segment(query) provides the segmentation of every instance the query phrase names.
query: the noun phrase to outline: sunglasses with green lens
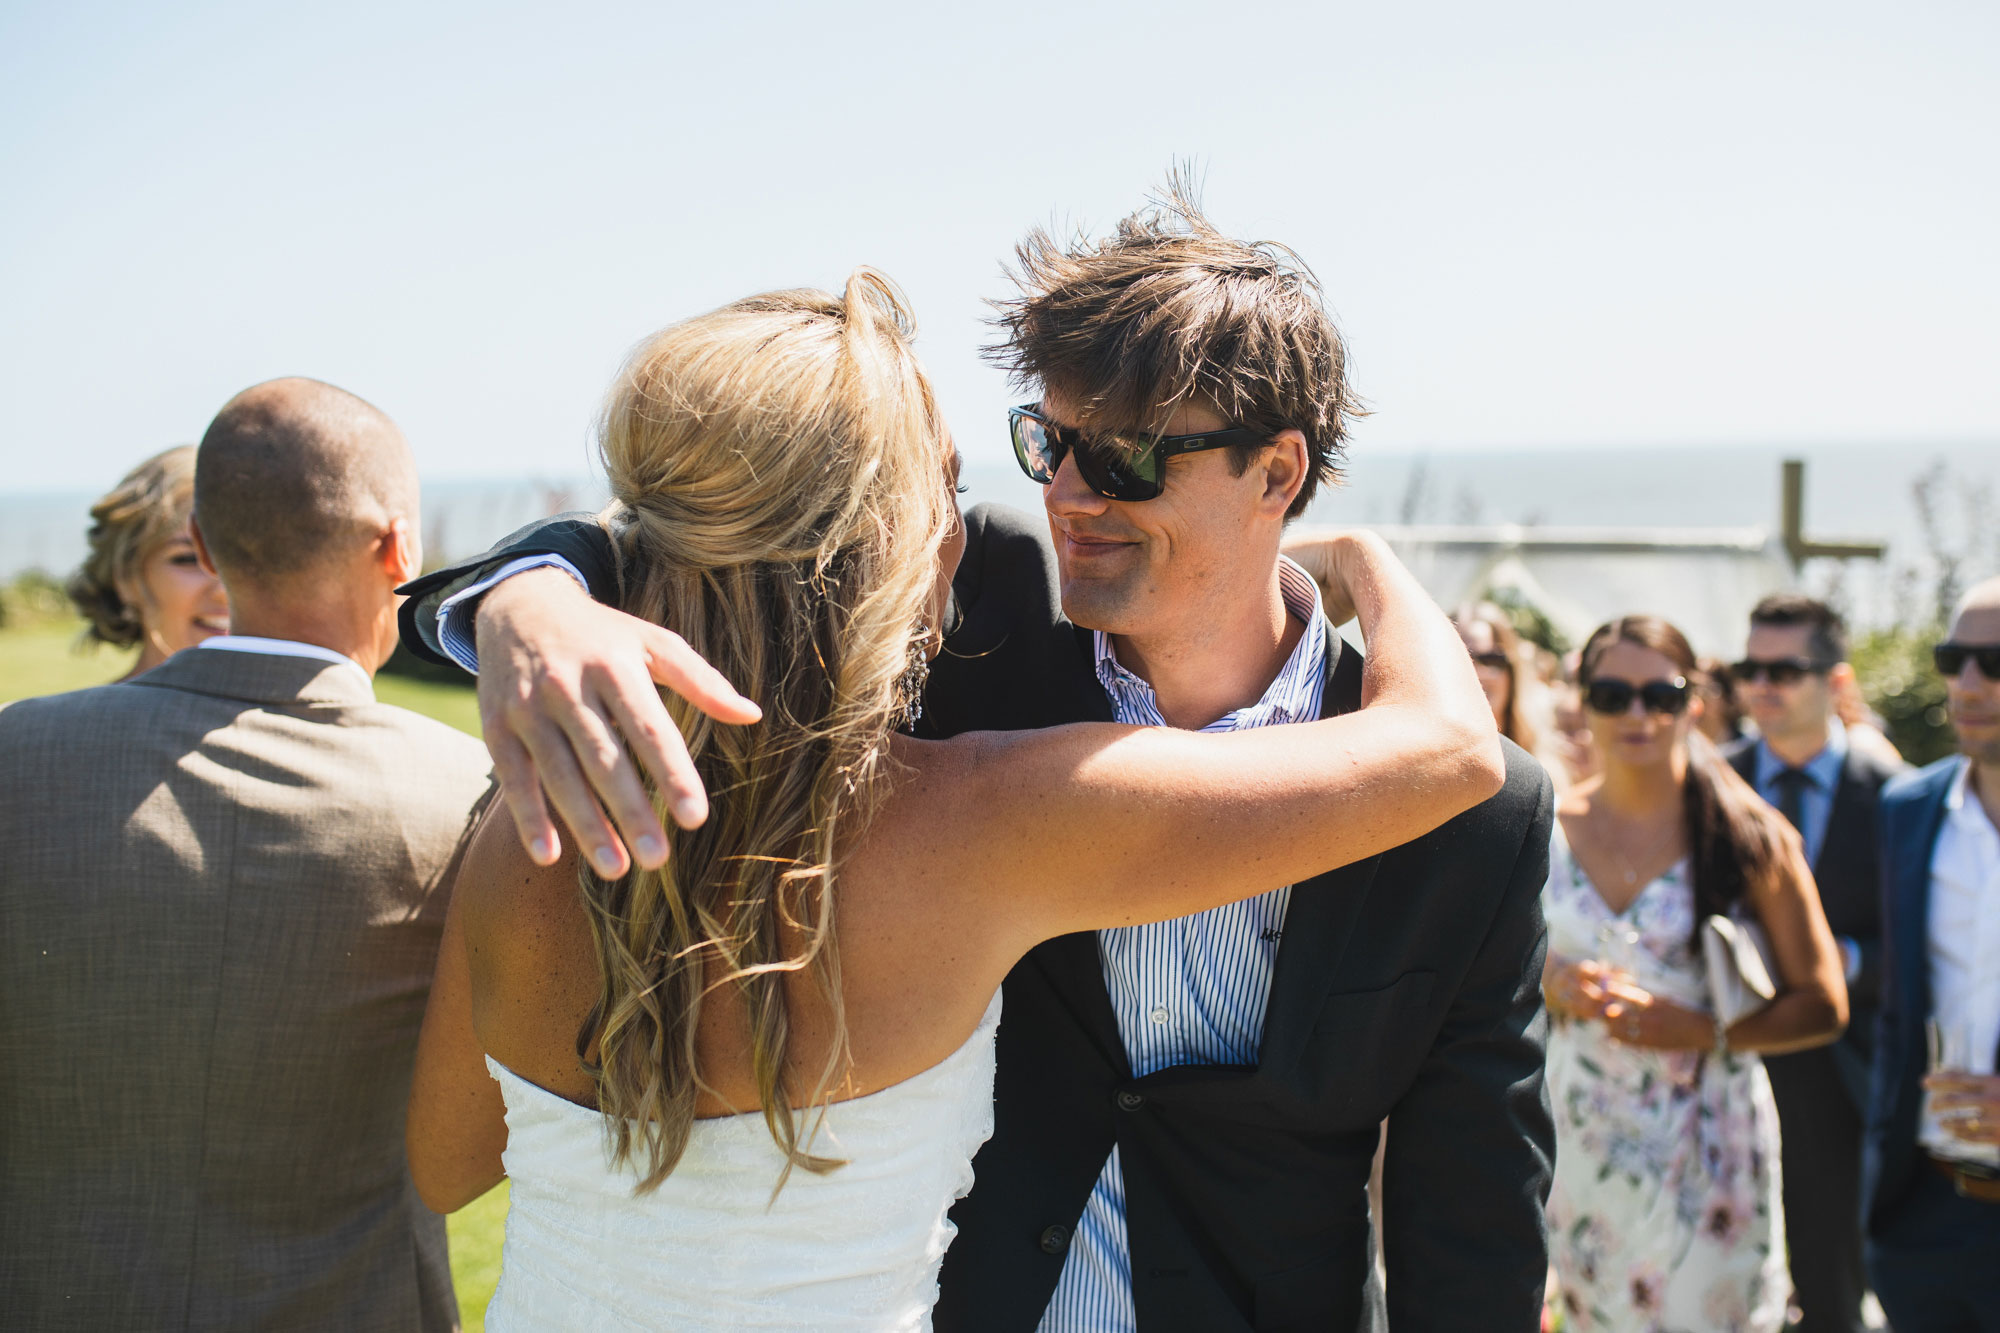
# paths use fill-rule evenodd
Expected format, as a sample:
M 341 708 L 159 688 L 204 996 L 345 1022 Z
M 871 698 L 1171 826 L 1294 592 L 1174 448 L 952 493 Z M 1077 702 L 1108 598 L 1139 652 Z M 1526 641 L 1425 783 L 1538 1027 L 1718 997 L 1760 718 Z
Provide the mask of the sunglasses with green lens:
M 1098 495 L 1119 501 L 1143 501 L 1159 497 L 1164 487 L 1165 459 L 1176 455 L 1241 445 L 1260 446 L 1268 442 L 1261 433 L 1245 427 L 1232 427 L 1217 431 L 1166 436 L 1132 435 L 1114 443 L 1056 423 L 1047 416 L 1039 402 L 1009 409 L 1009 424 L 1017 462 L 1029 478 L 1044 486 L 1052 484 L 1065 457 L 1074 456 L 1082 480 Z

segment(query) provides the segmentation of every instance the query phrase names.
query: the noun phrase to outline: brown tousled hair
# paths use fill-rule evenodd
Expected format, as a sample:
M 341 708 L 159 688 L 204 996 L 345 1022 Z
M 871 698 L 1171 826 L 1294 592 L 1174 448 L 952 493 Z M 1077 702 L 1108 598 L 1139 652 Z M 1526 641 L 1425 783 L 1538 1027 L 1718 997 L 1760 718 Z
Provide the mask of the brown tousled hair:
M 641 1193 L 658 1187 L 685 1152 L 703 1080 L 694 1039 L 708 994 L 732 986 L 744 1002 L 760 1110 L 788 1165 L 823 1172 L 841 1163 L 810 1151 L 819 1121 L 804 1129 L 796 1105 L 820 1106 L 848 1058 L 833 913 L 839 865 L 878 802 L 890 737 L 909 706 L 910 670 L 937 577 L 937 553 L 954 519 L 944 467 L 951 448 L 928 380 L 913 351 L 914 325 L 904 298 L 887 278 L 865 267 L 852 273 L 842 297 L 802 289 L 752 297 L 665 329 L 635 352 L 610 392 L 601 427 L 601 451 L 614 499 L 605 517 L 618 552 L 625 608 L 674 630 L 765 711 L 751 727 L 717 726 L 673 695 L 664 696 L 713 803 L 709 820 L 691 831 L 668 827 L 673 847 L 666 865 L 606 881 L 579 861 L 579 883 L 600 966 L 600 994 L 578 1035 L 578 1055 L 592 1071 L 615 1159 L 638 1168 Z M 834 1034 L 815 1084 L 801 1090 L 787 1070 L 792 1028 L 787 986 L 799 974 L 816 986 L 831 1011 Z
M 1153 205 L 1121 220 L 1113 237 L 1095 242 L 1077 235 L 1064 244 L 1037 227 L 1016 247 L 1015 298 L 993 302 L 1004 338 L 985 353 L 1026 390 L 1037 385 L 1060 396 L 1083 428 L 1106 434 L 1161 433 L 1178 407 L 1191 403 L 1209 406 L 1230 423 L 1254 429 L 1268 438 L 1295 428 L 1306 438 L 1310 467 L 1287 518 L 1304 513 L 1322 481 L 1338 483 L 1351 421 L 1365 412 L 1348 382 L 1344 342 L 1325 310 L 1318 279 L 1294 252 L 1274 242 L 1244 242 L 1224 236 L 1203 214 L 1191 182 L 1177 173 Z M 1230 449 L 1239 476 L 1251 459 L 1250 447 Z
M 1699 947 L 1701 924 L 1709 915 L 1729 915 L 1752 889 L 1768 889 L 1782 880 L 1789 842 L 1797 836 L 1788 823 L 1758 796 L 1699 730 L 1691 728 L 1686 737 L 1689 761 L 1683 796 L 1696 921 L 1694 944 Z M 1579 681 L 1586 689 L 1605 652 L 1615 643 L 1629 643 L 1665 655 L 1691 683 L 1699 672 L 1696 655 L 1686 637 L 1673 624 L 1654 616 L 1634 615 L 1615 620 L 1595 629 L 1580 652 Z

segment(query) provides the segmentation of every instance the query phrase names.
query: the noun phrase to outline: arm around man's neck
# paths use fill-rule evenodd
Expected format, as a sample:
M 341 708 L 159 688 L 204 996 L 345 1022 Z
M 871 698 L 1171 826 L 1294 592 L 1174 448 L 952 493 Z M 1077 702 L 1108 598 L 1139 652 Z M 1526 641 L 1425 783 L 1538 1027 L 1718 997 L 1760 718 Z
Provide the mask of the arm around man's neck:
M 616 555 L 609 535 L 593 515 L 566 515 L 515 533 L 477 561 L 446 568 L 407 585 L 401 625 L 405 646 L 430 661 L 447 661 L 438 613 L 445 602 L 526 556 L 561 555 L 572 569 L 528 567 L 461 604 L 475 625 L 472 660 L 478 666 L 482 732 L 523 845 L 538 864 L 553 864 L 562 847 L 549 805 L 577 839 L 579 850 L 600 874 L 617 878 L 637 862 L 652 868 L 665 861 L 667 841 L 634 758 L 649 772 L 677 822 L 691 828 L 707 817 L 706 795 L 656 685 L 673 690 L 703 712 L 727 724 L 752 722 L 762 714 L 675 634 L 603 604 L 617 594 Z

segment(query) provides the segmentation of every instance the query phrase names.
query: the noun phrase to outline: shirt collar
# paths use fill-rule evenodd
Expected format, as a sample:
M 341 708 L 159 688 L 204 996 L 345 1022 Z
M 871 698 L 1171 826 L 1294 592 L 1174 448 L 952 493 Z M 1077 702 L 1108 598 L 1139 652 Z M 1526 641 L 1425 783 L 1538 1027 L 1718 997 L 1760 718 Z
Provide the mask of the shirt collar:
M 1311 721 L 1319 718 L 1324 684 L 1324 661 L 1331 629 L 1325 617 L 1317 583 L 1302 567 L 1288 557 L 1280 556 L 1278 565 L 1280 594 L 1288 614 L 1304 623 L 1305 631 L 1286 662 L 1258 702 L 1220 718 L 1204 730 L 1230 730 L 1246 726 Z M 1094 665 L 1099 679 L 1106 691 L 1115 693 L 1120 687 L 1142 691 L 1149 701 L 1153 696 L 1152 686 L 1118 662 L 1110 633 L 1093 630 Z
M 368 678 L 370 674 L 353 658 L 324 646 L 300 641 L 243 635 L 220 635 L 199 643 L 198 648 L 317 659 L 349 667 Z
M 1970 757 L 1962 755 L 1958 757 L 1958 769 L 1946 793 L 1944 804 L 1946 810 L 1954 815 L 1964 809 L 1971 794 L 1970 781 L 1972 770 L 1972 761 Z
M 1844 726 L 1837 717 L 1830 720 L 1827 743 L 1799 769 L 1821 790 L 1833 790 L 1849 749 Z M 1768 741 L 1760 739 L 1757 746 L 1757 786 L 1766 788 L 1788 765 L 1771 750 Z

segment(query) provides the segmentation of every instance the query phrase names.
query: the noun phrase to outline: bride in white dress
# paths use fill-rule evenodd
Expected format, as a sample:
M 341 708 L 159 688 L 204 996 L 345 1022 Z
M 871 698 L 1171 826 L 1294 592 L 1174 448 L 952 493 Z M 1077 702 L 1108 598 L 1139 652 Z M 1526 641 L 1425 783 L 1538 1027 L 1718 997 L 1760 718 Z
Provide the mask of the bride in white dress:
M 513 1178 L 501 1281 L 486 1316 L 489 1329 L 927 1328 L 954 1200 L 972 1187 L 971 1158 L 989 1132 L 999 981 L 1030 947 L 1059 934 L 1173 918 L 1268 891 L 1416 838 L 1499 790 L 1504 770 L 1490 712 L 1452 627 L 1378 540 L 1334 538 L 1327 559 L 1334 599 L 1351 602 L 1370 644 L 1362 710 L 1327 720 L 1216 735 L 1102 724 L 921 742 L 903 734 L 964 542 L 953 492 L 958 460 L 914 352 L 907 308 L 886 279 L 859 269 L 842 296 L 771 292 L 669 328 L 635 353 L 611 392 L 601 431 L 628 610 L 674 630 L 764 710 L 760 721 L 709 700 L 723 726 L 674 701 L 712 811 L 684 810 L 665 866 L 607 881 L 568 855 L 547 868 L 530 861 L 500 813 L 478 831 L 458 873 L 422 1040 L 408 1128 L 411 1168 L 427 1204 L 446 1212 Z M 1216 451 L 1170 459 L 1178 494 L 1211 503 L 1288 503 L 1309 464 L 1303 437 L 1284 431 L 1240 474 Z M 1113 576 L 1143 577 L 1143 530 L 1121 530 L 1112 504 L 1092 536 L 1139 543 L 1090 553 Z M 1293 623 L 1271 645 L 1280 663 L 1299 631 Z

